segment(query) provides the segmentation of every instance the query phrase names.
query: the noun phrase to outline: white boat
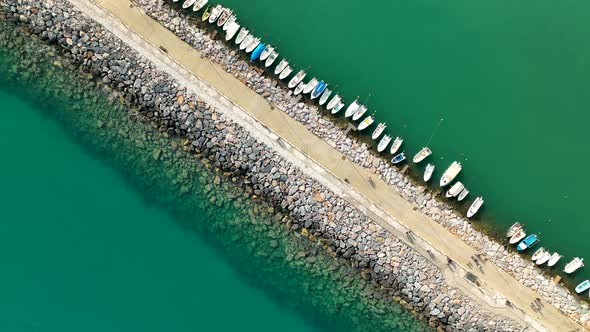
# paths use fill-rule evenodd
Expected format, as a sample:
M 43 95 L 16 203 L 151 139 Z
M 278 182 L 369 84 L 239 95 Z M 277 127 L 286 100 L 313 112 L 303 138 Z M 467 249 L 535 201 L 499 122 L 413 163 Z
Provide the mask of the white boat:
M 275 51 L 273 51 L 266 60 L 265 63 L 265 67 L 269 67 L 272 66 L 272 65 L 278 57 L 279 55 L 279 53 Z
M 260 61 L 265 61 L 274 51 L 274 47 L 270 46 L 272 45 L 267 45 L 263 51 L 262 52 L 260 56 Z
M 281 72 L 279 76 L 279 79 L 284 79 L 290 75 L 292 73 L 293 69 L 289 66 L 288 66 L 282 71 Z
M 454 178 L 458 175 L 462 168 L 461 164 L 458 162 L 454 161 L 448 168 L 444 173 L 440 181 L 440 186 L 443 187 L 447 185 L 454 180 Z
M 254 38 L 254 39 L 248 46 L 245 51 L 247 52 L 245 53 L 251 53 L 260 43 L 260 38 L 256 37 L 258 38 Z
M 227 21 L 223 26 L 222 30 L 224 31 L 228 31 L 233 25 L 236 21 L 237 17 L 235 15 L 231 15 Z
M 327 101 L 331 95 L 332 94 L 332 90 L 326 88 L 322 94 L 319 100 L 319 105 L 324 105 Z
M 240 44 L 239 49 L 243 51 L 244 50 L 253 42 L 254 38 L 254 36 L 248 33 L 247 35 Z
M 545 251 L 535 262 L 536 265 L 542 265 L 548 262 L 552 255 L 547 251 Z
M 427 164 L 423 178 L 424 181 L 427 182 L 429 181 L 432 176 L 433 173 L 435 168 L 435 165 L 431 164 Z
M 341 100 L 341 98 L 337 93 L 330 101 L 327 106 L 326 105 L 327 110 L 332 110 Z
M 397 164 L 400 163 L 406 159 L 405 153 L 403 152 L 402 152 L 397 155 L 396 155 L 391 159 L 391 163 L 393 164 Z
M 584 260 L 577 257 L 576 256 L 573 260 L 568 263 L 565 267 L 564 272 L 570 274 L 574 272 L 580 268 L 584 266 L 583 261 Z
M 519 242 L 526 237 L 526 232 L 522 229 L 518 229 L 515 234 L 510 238 L 509 243 L 511 244 L 515 244 Z
M 304 95 L 305 94 L 309 94 L 319 83 L 319 81 L 314 77 L 306 84 L 303 90 Z
M 468 210 L 467 215 L 468 218 L 470 218 L 474 216 L 479 210 L 483 204 L 484 202 L 483 198 L 480 196 L 478 197 L 477 197 Z
M 228 29 L 226 33 L 226 41 L 228 41 L 232 39 L 236 34 L 238 31 L 240 27 L 240 26 L 237 22 L 233 22 Z
M 413 158 L 413 162 L 415 163 L 419 163 L 427 157 L 431 155 L 432 153 L 432 151 L 427 147 L 423 147 Z
M 356 100 L 348 106 L 345 112 L 345 117 L 349 117 L 353 115 L 358 109 L 361 106 L 359 102 L 358 104 L 358 100 Z
M 341 100 L 331 111 L 332 114 L 335 114 L 339 112 L 345 105 Z
M 380 141 L 377 148 L 378 152 L 380 152 L 384 151 L 387 146 L 390 142 L 392 138 L 392 137 L 388 135 L 384 135 L 382 139 Z
M 548 262 L 548 266 L 551 267 L 555 265 L 562 257 L 559 253 L 556 252 L 551 255 L 551 257 Z
M 540 256 L 546 252 L 546 250 L 542 247 L 541 247 L 535 251 L 531 258 L 534 261 L 536 261 Z
M 380 123 L 376 128 L 372 134 L 372 139 L 375 140 L 381 135 L 386 128 L 388 126 L 384 123 Z
M 197 0 L 186 0 L 183 4 L 183 9 L 186 9 L 194 5 L 196 1 Z
M 227 8 L 225 8 L 220 15 L 218 20 L 217 21 L 217 25 L 218 27 L 222 27 L 227 23 L 228 19 L 232 16 L 233 12 L 231 9 Z
M 464 186 L 461 182 L 457 182 L 447 191 L 446 196 L 448 198 L 457 197 L 455 196 L 459 195 L 464 188 Z
M 241 46 L 241 44 L 244 40 L 249 34 L 249 30 L 244 27 L 242 27 L 238 34 L 234 43 Z
M 369 126 L 374 122 L 374 118 L 372 116 L 368 116 L 359 124 L 358 129 L 360 131 L 365 129 Z
M 294 95 L 298 95 L 301 94 L 304 89 L 305 85 L 305 83 L 301 81 L 297 86 L 294 91 Z
M 399 137 L 396 137 L 390 149 L 390 153 L 393 154 L 395 154 L 398 150 L 402 144 L 403 142 L 403 138 Z
M 193 8 L 193 11 L 196 12 L 203 8 L 208 2 L 208 0 L 201 0 L 197 1 Z
M 510 238 L 511 237 L 519 230 L 523 228 L 523 226 L 518 222 L 516 222 L 509 228 L 506 234 L 506 237 Z
M 289 63 L 287 59 L 282 59 L 278 64 L 274 71 L 275 76 L 276 75 L 279 75 L 288 65 Z
M 352 118 L 353 121 L 356 121 L 360 119 L 366 112 L 368 108 L 364 105 L 361 105 L 353 115 Z
M 223 10 L 223 8 L 220 4 L 213 8 L 209 17 L 209 23 L 213 24 L 218 19 L 221 14 Z
M 306 76 L 306 72 L 303 70 L 301 70 L 291 79 L 288 85 L 288 88 L 292 89 L 296 87 L 305 77 Z
M 586 280 L 576 286 L 575 291 L 579 294 L 589 289 L 590 289 L 590 280 Z
M 460 201 L 464 200 L 465 197 L 469 194 L 469 190 L 466 188 L 464 188 L 458 196 L 457 200 Z

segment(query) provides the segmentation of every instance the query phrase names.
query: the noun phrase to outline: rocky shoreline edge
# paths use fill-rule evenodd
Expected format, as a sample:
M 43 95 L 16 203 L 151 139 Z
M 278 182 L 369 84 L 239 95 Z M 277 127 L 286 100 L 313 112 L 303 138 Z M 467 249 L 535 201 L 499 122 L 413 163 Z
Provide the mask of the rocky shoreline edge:
M 81 69 L 122 92 L 125 99 L 140 108 L 143 114 L 166 125 L 169 134 L 186 138 L 188 147 L 200 157 L 209 159 L 213 165 L 243 179 L 253 190 L 254 194 L 287 211 L 293 219 L 292 230 L 319 239 L 338 254 L 350 260 L 353 265 L 368 272 L 372 278 L 380 283 L 386 293 L 403 301 L 409 306 L 424 313 L 434 325 L 444 326 L 448 331 L 465 330 L 479 330 L 502 331 L 521 330 L 514 322 L 494 319 L 457 291 L 445 285 L 444 277 L 436 267 L 348 204 L 325 188 L 306 177 L 297 169 L 282 160 L 279 156 L 251 138 L 248 133 L 218 112 L 199 102 L 195 96 L 189 95 L 166 75 L 155 68 L 91 20 L 83 16 L 64 1 L 46 1 L 42 2 L 6 0 L 2 3 L 8 16 L 24 25 L 43 39 L 59 44 L 67 55 L 80 65 Z M 400 175 L 397 182 L 406 181 Z M 297 110 L 306 107 L 296 104 Z

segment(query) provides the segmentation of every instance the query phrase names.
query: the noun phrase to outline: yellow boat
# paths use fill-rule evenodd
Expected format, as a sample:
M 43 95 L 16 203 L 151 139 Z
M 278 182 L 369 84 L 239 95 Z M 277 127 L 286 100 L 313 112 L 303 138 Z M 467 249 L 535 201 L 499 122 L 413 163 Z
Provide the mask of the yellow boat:
M 211 14 L 212 9 L 210 5 L 205 9 L 205 10 L 203 14 L 202 15 L 202 21 L 207 21 L 207 20 Z

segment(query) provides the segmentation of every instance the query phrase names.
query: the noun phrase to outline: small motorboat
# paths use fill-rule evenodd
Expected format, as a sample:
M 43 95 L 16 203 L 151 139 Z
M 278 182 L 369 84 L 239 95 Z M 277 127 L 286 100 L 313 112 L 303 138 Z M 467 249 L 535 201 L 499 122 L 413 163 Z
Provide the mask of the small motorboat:
M 231 15 L 229 19 L 227 21 L 223 26 L 222 30 L 224 31 L 228 31 L 233 25 L 236 21 L 237 17 L 235 15 Z
M 324 105 L 328 100 L 332 93 L 332 90 L 326 88 L 322 94 L 319 100 L 319 105 Z
M 427 182 L 429 181 L 432 176 L 433 173 L 435 168 L 435 165 L 431 164 L 427 164 L 423 178 L 424 181 Z
M 516 222 L 509 228 L 506 234 L 506 237 L 510 238 L 511 237 L 519 230 L 523 228 L 523 224 L 522 226 L 519 222 Z
M 335 114 L 339 112 L 345 105 L 341 100 L 331 111 L 332 114 Z
M 545 253 L 547 251 L 542 247 L 538 248 L 533 254 L 531 258 L 534 262 L 535 261 Z
M 440 181 L 440 186 L 443 187 L 447 185 L 454 180 L 457 175 L 458 175 L 462 168 L 461 164 L 458 162 L 454 161 L 443 174 Z
M 275 76 L 276 75 L 279 75 L 288 65 L 289 63 L 287 59 L 282 59 L 278 64 L 274 71 Z
M 589 289 L 590 289 L 590 280 L 586 280 L 576 286 L 575 291 L 579 294 Z
M 573 260 L 568 263 L 565 267 L 564 272 L 570 274 L 574 272 L 580 268 L 584 266 L 583 261 L 583 259 L 576 257 Z
M 368 109 L 365 105 L 361 105 L 353 115 L 352 118 L 353 121 L 357 121 L 358 120 L 365 114 Z
M 358 99 L 356 100 L 348 106 L 345 112 L 345 117 L 349 117 L 353 115 L 358 109 L 361 105 L 359 104 Z
M 431 149 L 427 148 L 429 147 L 423 147 L 413 158 L 413 162 L 415 163 L 419 163 L 427 157 L 431 155 L 432 153 Z
M 315 87 L 312 92 L 311 95 L 311 99 L 315 99 L 319 97 L 325 90 L 327 86 L 327 85 L 324 81 L 320 81 Z
M 559 253 L 556 252 L 551 255 L 551 257 L 548 262 L 548 266 L 551 267 L 555 265 L 562 257 Z
M 314 76 L 305 86 L 303 92 L 303 94 L 309 94 L 319 83 L 319 82 Z
M 535 264 L 539 266 L 544 264 L 548 262 L 552 255 L 547 251 L 545 251 L 540 257 L 539 256 L 535 262 Z
M 206 5 L 207 5 L 209 0 L 200 0 L 196 2 L 193 8 L 193 11 L 196 12 L 200 10 Z
M 376 128 L 372 134 L 372 139 L 375 140 L 380 137 L 380 136 L 386 128 L 388 126 L 384 123 L 379 123 Z
M 397 164 L 405 160 L 406 158 L 405 154 L 406 153 L 402 152 L 398 154 L 391 159 L 391 163 L 393 164 Z
M 465 197 L 469 194 L 469 190 L 466 188 L 464 188 L 458 196 L 457 200 L 460 201 L 464 200 Z
M 398 150 L 402 144 L 403 142 L 403 138 L 399 137 L 396 137 L 390 149 L 390 153 L 393 154 L 395 154 Z
M 263 51 L 264 51 L 265 45 L 266 44 L 260 43 L 254 50 L 251 55 L 250 59 L 253 61 L 258 59 Z
M 248 33 L 248 34 L 243 40 L 240 44 L 239 47 L 240 50 L 243 51 L 254 41 L 254 36 Z
M 213 8 L 209 17 L 208 21 L 212 24 L 216 22 L 219 18 L 222 13 L 223 9 L 223 7 L 219 4 Z
M 245 51 L 247 52 L 245 53 L 250 53 L 254 51 L 261 43 L 260 42 L 260 38 L 256 37 L 258 38 L 254 38 L 254 39 L 248 46 Z
M 374 118 L 371 116 L 367 116 L 360 124 L 359 123 L 358 130 L 361 131 L 365 129 L 369 126 L 374 122 Z
M 234 22 L 230 24 L 227 31 L 226 32 L 226 41 L 230 41 L 236 34 L 240 28 L 240 25 L 236 22 Z
M 483 204 L 484 202 L 483 198 L 480 196 L 478 197 L 477 197 L 468 210 L 467 215 L 468 218 L 470 218 L 474 216 L 479 210 Z
M 220 15 L 218 20 L 217 21 L 217 26 L 219 27 L 223 27 L 231 16 L 232 16 L 233 12 L 231 9 L 226 8 L 223 11 Z
M 456 182 L 446 193 L 446 197 L 449 198 L 455 197 L 459 195 L 464 188 L 464 185 L 460 182 Z
M 265 63 L 265 67 L 269 67 L 272 66 L 272 65 L 278 57 L 279 55 L 279 53 L 275 51 L 273 51 L 266 60 Z
M 241 44 L 244 40 L 249 34 L 249 30 L 244 27 L 242 27 L 239 32 L 236 38 L 235 42 L 236 44 L 241 46 Z
M 194 5 L 196 1 L 197 0 L 187 0 L 183 3 L 182 8 L 185 9 L 186 9 Z
M 326 107 L 327 110 L 332 110 L 341 100 L 341 98 L 337 93 L 330 101 Z
M 260 59 L 262 61 L 264 61 L 269 57 L 272 52 L 274 52 L 274 47 L 270 46 L 272 45 L 267 45 L 262 53 L 261 52 Z
M 512 245 L 517 243 L 526 237 L 526 232 L 522 229 L 518 229 L 515 234 L 510 238 L 509 243 Z
M 202 17 L 201 17 L 203 22 L 207 21 L 210 16 L 212 11 L 212 8 L 209 4 L 205 10 L 202 15 Z
M 377 148 L 378 152 L 380 152 L 384 151 L 387 146 L 390 142 L 392 138 L 391 136 L 387 135 L 385 135 L 381 140 L 379 143 Z
M 517 245 L 517 249 L 518 251 L 522 251 L 527 249 L 533 246 L 539 242 L 539 239 L 537 235 L 535 234 L 531 234 L 525 238 Z
M 294 91 L 294 95 L 298 95 L 301 94 L 305 87 L 305 84 L 302 80 L 297 86 Z
M 284 79 L 290 75 L 292 73 L 293 69 L 289 66 L 288 66 L 283 70 L 282 70 L 279 76 L 279 79 Z

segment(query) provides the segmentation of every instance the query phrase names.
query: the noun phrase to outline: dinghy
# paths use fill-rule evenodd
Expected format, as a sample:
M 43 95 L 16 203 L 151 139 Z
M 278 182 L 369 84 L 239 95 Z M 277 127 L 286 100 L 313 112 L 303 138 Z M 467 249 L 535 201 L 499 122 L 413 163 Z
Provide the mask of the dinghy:
M 575 290 L 578 294 L 583 292 L 589 289 L 590 289 L 590 280 L 586 280 L 576 286 Z
M 381 135 L 386 128 L 387 127 L 385 123 L 380 123 L 376 128 L 372 134 L 372 139 L 375 140 Z
M 392 138 L 391 136 L 387 135 L 385 135 L 381 140 L 379 143 L 377 148 L 378 152 L 380 152 L 384 151 L 387 146 L 388 145 Z
M 396 137 L 390 149 L 390 153 L 393 154 L 395 154 L 398 150 L 402 144 L 403 142 L 403 138 L 399 137 Z
M 423 147 L 413 158 L 413 162 L 415 163 L 419 163 L 427 157 L 431 155 L 432 153 L 432 151 L 427 147 Z
M 226 33 L 226 41 L 230 41 L 236 34 L 240 28 L 240 26 L 237 22 L 233 22 L 228 29 Z
M 223 10 L 223 8 L 219 3 L 217 6 L 213 8 L 209 17 L 208 21 L 212 24 L 216 22 L 221 14 Z
M 254 49 L 254 50 L 252 53 L 251 58 L 250 56 L 251 61 L 257 60 L 259 58 L 265 47 L 265 44 L 261 43 Z
M 341 100 L 341 98 L 337 93 L 330 101 L 327 106 L 326 105 L 327 110 L 332 110 Z
M 332 114 L 335 114 L 339 112 L 345 105 L 342 101 L 338 103 L 331 111 Z
M 239 46 L 239 50 L 243 51 L 253 42 L 254 38 L 254 36 L 248 33 Z
M 319 81 L 314 77 L 306 84 L 303 90 L 303 94 L 309 94 L 319 83 Z
M 466 188 L 464 188 L 458 196 L 458 201 L 462 201 L 469 193 L 469 190 Z
M 223 11 L 220 15 L 218 20 L 217 21 L 217 26 L 219 27 L 223 27 L 231 16 L 232 16 L 233 12 L 231 9 L 226 8 Z
M 460 194 L 463 189 L 464 189 L 464 185 L 460 182 L 456 182 L 446 193 L 446 197 L 449 198 L 455 197 Z
M 274 47 L 273 47 L 270 45 L 268 45 L 261 54 L 260 59 L 261 61 L 265 61 L 274 51 Z
M 274 71 L 275 76 L 276 75 L 279 75 L 288 65 L 289 63 L 287 59 L 282 59 L 277 66 Z
M 235 43 L 236 44 L 241 46 L 241 44 L 244 40 L 249 34 L 249 30 L 248 30 L 244 27 L 242 27 L 236 38 Z
M 539 266 L 544 264 L 548 262 L 551 257 L 551 254 L 547 251 L 545 251 L 535 262 L 535 264 Z
M 305 84 L 302 80 L 297 86 L 294 91 L 294 95 L 298 95 L 301 94 L 305 86 Z
M 200 10 L 206 5 L 208 4 L 208 0 L 200 0 L 194 5 L 193 10 L 195 12 L 196 12 Z
M 391 163 L 393 164 L 397 164 L 405 160 L 406 158 L 405 154 L 406 153 L 402 152 L 401 153 L 395 156 L 391 159 Z
M 424 181 L 427 182 L 429 181 L 432 176 L 433 173 L 435 168 L 435 165 L 431 164 L 427 164 L 423 178 Z
M 517 243 L 526 237 L 526 232 L 522 229 L 518 229 L 515 234 L 510 238 L 509 243 L 512 245 Z
M 349 105 L 345 112 L 345 117 L 347 118 L 351 116 L 357 111 L 360 106 L 360 103 L 358 103 L 358 99 Z
M 288 66 L 282 71 L 281 72 L 279 76 L 279 79 L 284 79 L 290 75 L 292 73 L 293 69 L 289 66 Z
M 454 178 L 458 175 L 462 168 L 461 164 L 458 162 L 454 161 L 443 174 L 443 175 L 440 180 L 440 187 L 443 187 L 447 185 L 454 180 Z
M 482 205 L 483 205 L 484 201 L 482 197 L 480 196 L 478 197 L 477 197 L 470 207 L 467 213 L 467 217 L 470 218 L 474 216 L 479 210 Z
M 258 38 L 254 38 L 254 39 L 248 46 L 245 51 L 247 52 L 245 53 L 250 53 L 254 51 L 261 43 L 260 42 L 260 38 L 256 37 Z
M 205 10 L 202 15 L 202 17 L 201 17 L 203 22 L 207 21 L 211 14 L 212 8 L 209 4 Z
M 186 0 L 183 4 L 183 9 L 186 9 L 194 5 L 196 1 L 197 0 Z
M 364 105 L 361 105 L 353 115 L 352 118 L 353 121 L 356 121 L 360 119 L 366 112 L 368 108 Z
M 327 85 L 324 81 L 320 81 L 317 85 L 313 90 L 311 94 L 311 99 L 315 99 L 319 97 L 325 90 L 327 86 Z
M 278 52 L 274 51 L 273 51 L 266 60 L 265 63 L 265 67 L 267 68 L 271 66 L 273 66 L 272 65 L 278 57 L 279 56 Z
M 584 260 L 577 257 L 576 256 L 573 260 L 568 263 L 565 267 L 564 272 L 570 274 L 574 272 L 580 268 L 584 266 L 583 261 Z
M 511 237 L 519 230 L 522 229 L 523 226 L 518 222 L 516 222 L 509 228 L 506 234 L 506 237 L 510 238 Z
M 534 262 L 535 261 L 542 255 L 546 252 L 544 248 L 542 247 L 541 247 L 535 251 L 531 258 Z
M 222 30 L 224 31 L 228 31 L 233 25 L 236 21 L 237 17 L 234 15 L 232 15 L 223 26 Z
M 374 122 L 374 118 L 371 116 L 367 116 L 360 124 L 359 123 L 358 130 L 361 131 L 365 129 L 369 126 Z
M 331 95 L 332 94 L 332 90 L 326 88 L 322 94 L 319 101 L 319 105 L 324 105 L 327 101 Z
M 540 241 L 537 235 L 536 234 L 532 234 L 528 236 L 517 245 L 517 249 L 518 251 L 522 251 L 527 249 L 533 246 Z
M 562 257 L 559 253 L 555 252 L 557 253 L 553 253 L 551 257 L 548 262 L 548 266 L 551 267 L 555 265 Z

